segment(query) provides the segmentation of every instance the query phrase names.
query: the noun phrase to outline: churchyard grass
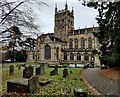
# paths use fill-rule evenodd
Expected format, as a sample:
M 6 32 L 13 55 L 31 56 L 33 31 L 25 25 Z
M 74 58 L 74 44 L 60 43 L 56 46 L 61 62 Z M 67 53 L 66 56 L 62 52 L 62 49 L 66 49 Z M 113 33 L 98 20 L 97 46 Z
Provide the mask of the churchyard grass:
M 22 77 L 22 73 L 23 69 L 22 67 L 19 71 L 18 68 L 14 68 L 14 74 L 13 75 L 9 75 L 9 68 L 5 68 L 7 69 L 2 69 L 2 92 L 3 94 L 7 92 L 7 81 L 13 79 L 20 77 Z
M 85 88 L 83 81 L 80 80 L 80 74 L 82 70 L 81 68 L 68 68 L 68 71 L 72 71 L 72 74 L 68 73 L 70 74 L 65 78 L 61 77 L 63 76 L 63 69 L 65 68 L 59 68 L 58 71 L 58 75 L 53 76 L 49 76 L 49 72 L 54 69 L 50 68 L 48 68 L 46 73 L 44 74 L 46 75 L 38 76 L 42 79 L 43 78 L 51 79 L 52 80 L 51 84 L 49 84 L 44 87 L 45 86 L 39 87 L 40 92 L 39 90 L 37 93 L 39 95 L 57 95 L 55 96 L 60 95 L 73 95 L 73 89 L 76 88 L 81 88 L 85 90 L 86 92 L 87 90 Z
M 68 68 L 69 74 L 66 78 L 63 78 L 63 69 L 65 68 L 58 68 L 58 75 L 50 76 L 50 71 L 54 70 L 52 69 L 54 68 L 49 68 L 45 67 L 45 74 L 37 76 L 40 78 L 38 79 L 48 79 L 52 80 L 51 83 L 44 86 L 40 86 L 38 89 L 38 91 L 34 94 L 37 95 L 57 95 L 55 96 L 60 95 L 73 95 L 73 89 L 76 88 L 81 88 L 85 90 L 86 91 L 87 91 L 86 87 L 84 85 L 83 81 L 80 80 L 80 74 L 82 70 L 81 68 Z M 19 71 L 17 67 L 14 68 L 14 73 L 13 75 L 9 75 L 9 68 L 3 69 L 2 70 L 2 93 L 5 94 L 7 93 L 7 80 L 14 79 L 18 77 L 22 77 L 23 73 L 23 66 Z M 34 69 L 34 76 L 35 74 L 35 67 Z M 70 71 L 72 71 L 71 75 L 70 72 Z

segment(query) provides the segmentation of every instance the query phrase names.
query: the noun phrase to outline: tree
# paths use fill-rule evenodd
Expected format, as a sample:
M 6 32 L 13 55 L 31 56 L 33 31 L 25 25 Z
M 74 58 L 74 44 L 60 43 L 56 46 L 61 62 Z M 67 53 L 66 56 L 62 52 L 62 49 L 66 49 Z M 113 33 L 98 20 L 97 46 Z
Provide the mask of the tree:
M 39 28 L 38 25 L 35 24 L 35 15 L 31 6 L 31 4 L 37 4 L 35 5 L 39 7 L 40 6 L 42 5 L 40 4 L 46 4 L 41 0 L 18 0 L 14 1 L 6 0 L 1 0 L 0 3 L 0 35 L 2 39 L 1 40 L 1 41 L 5 41 L 4 42 L 9 40 L 8 35 L 9 30 L 12 26 L 16 26 L 20 28 L 21 32 L 28 35 L 28 34 L 32 33 L 30 34 L 38 35 L 35 33 L 40 32 L 38 28 Z
M 100 53 L 100 58 L 101 64 L 103 64 L 111 66 L 120 66 L 119 64 L 120 60 L 120 49 L 119 51 L 120 45 L 119 46 L 120 42 L 120 29 L 119 31 L 120 27 L 120 1 L 118 2 L 97 2 L 99 1 L 94 2 L 90 2 L 84 1 L 83 5 L 89 7 L 91 7 L 98 10 L 99 14 L 96 18 L 97 21 L 99 25 L 99 32 L 93 32 L 94 36 L 97 37 L 98 41 L 99 41 L 101 54 Z
M 12 51 L 10 49 L 7 53 L 6 51 L 6 59 L 10 59 L 12 63 L 13 62 L 25 62 L 27 58 L 27 55 L 25 50 L 21 50 L 21 51 L 16 50 Z
M 40 32 L 37 25 L 36 25 L 34 21 L 35 21 L 35 17 L 31 4 L 35 3 L 37 7 L 38 5 L 38 7 L 42 5 L 43 4 L 47 5 L 41 0 L 14 0 L 16 1 L 10 0 L 0 0 L 0 43 L 2 44 L 2 50 L 12 50 L 14 54 L 14 51 L 19 49 L 23 49 L 24 46 L 25 48 L 24 42 L 27 37 L 26 35 L 31 34 L 29 33 L 36 35 L 37 32 Z M 7 45 L 3 45 L 4 43 Z
M 26 38 L 25 42 L 24 40 L 25 47 L 27 50 L 31 50 L 35 49 L 36 41 L 36 39 L 29 37 L 27 38 Z

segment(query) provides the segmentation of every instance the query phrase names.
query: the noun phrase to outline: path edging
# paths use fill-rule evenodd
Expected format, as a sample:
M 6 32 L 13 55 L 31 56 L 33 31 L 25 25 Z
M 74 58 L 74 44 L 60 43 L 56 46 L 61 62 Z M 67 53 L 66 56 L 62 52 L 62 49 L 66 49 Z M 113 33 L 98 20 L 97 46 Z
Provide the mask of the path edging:
M 85 86 L 87 86 L 87 88 L 91 95 L 101 96 L 103 95 L 99 92 L 92 86 L 90 84 L 85 78 L 83 75 L 85 70 L 82 70 L 80 77 L 81 77 L 84 82 Z

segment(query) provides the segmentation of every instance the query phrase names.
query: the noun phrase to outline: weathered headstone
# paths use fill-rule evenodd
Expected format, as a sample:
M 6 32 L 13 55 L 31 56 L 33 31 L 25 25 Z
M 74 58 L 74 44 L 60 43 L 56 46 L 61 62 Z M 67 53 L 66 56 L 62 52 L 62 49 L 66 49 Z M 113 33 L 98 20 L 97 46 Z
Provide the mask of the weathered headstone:
M 36 70 L 36 75 L 40 75 L 41 74 L 40 71 L 41 73 L 40 67 L 37 67 Z
M 30 79 L 20 78 L 15 78 L 17 79 L 8 80 L 7 83 L 7 92 L 14 92 L 25 93 L 29 93 L 28 80 Z
M 86 92 L 82 89 L 74 89 L 73 92 L 74 92 L 74 96 L 77 97 L 87 97 L 87 92 Z
M 33 67 L 29 66 L 30 67 L 26 67 L 23 71 L 23 78 L 29 78 L 33 76 Z
M 30 93 L 34 93 L 37 89 L 39 85 L 39 78 L 35 76 L 31 77 L 28 81 L 28 84 L 30 92 Z
M 55 69 L 50 72 L 50 76 L 54 75 L 58 75 L 58 67 L 56 66 L 53 68 Z
M 18 70 L 22 69 L 21 68 L 20 64 L 18 67 Z
M 63 71 L 63 77 L 67 77 L 68 75 L 68 69 L 65 68 Z
M 54 69 L 55 71 L 56 76 L 58 73 L 58 66 L 56 65 Z
M 14 67 L 15 66 L 11 65 L 10 65 L 9 69 L 10 67 L 9 74 L 10 75 L 12 75 L 14 72 Z
M 51 80 L 49 79 L 40 79 L 39 82 L 40 86 L 44 86 L 48 84 L 50 84 Z
M 44 74 L 45 73 L 44 64 L 41 64 L 40 67 L 40 74 Z
M 37 87 L 39 86 L 39 78 L 35 76 L 32 76 L 32 77 L 28 79 L 24 78 L 18 78 L 7 81 L 7 92 L 12 92 L 25 93 L 35 93 L 33 92 L 37 91 Z
M 73 74 L 72 70 L 71 72 L 70 70 L 70 74 Z

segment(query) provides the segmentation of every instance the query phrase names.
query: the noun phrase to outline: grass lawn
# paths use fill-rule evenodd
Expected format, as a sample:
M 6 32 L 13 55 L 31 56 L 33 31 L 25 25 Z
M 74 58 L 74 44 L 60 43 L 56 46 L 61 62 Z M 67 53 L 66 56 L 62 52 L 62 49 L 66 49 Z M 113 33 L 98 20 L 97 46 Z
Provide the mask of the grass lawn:
M 68 68 L 68 71 L 72 71 L 72 74 L 69 73 L 69 76 L 65 78 L 61 77 L 63 76 L 63 69 L 65 68 L 59 68 L 58 71 L 59 74 L 54 76 L 50 76 L 50 71 L 54 70 L 52 69 L 54 68 L 46 68 L 45 70 L 45 74 L 43 75 L 39 75 L 40 80 L 41 79 L 45 78 L 43 79 L 47 78 L 45 79 L 51 79 L 52 81 L 51 83 L 45 86 L 41 86 L 39 87 L 37 93 L 36 91 L 35 95 L 48 95 L 46 96 L 53 95 L 73 95 L 73 89 L 76 88 L 81 88 L 85 90 L 86 92 L 87 90 L 85 86 L 84 87 L 84 82 L 80 80 L 80 74 L 82 70 L 81 68 Z M 7 92 L 7 80 L 13 79 L 18 77 L 22 77 L 22 73 L 23 69 L 22 67 L 19 71 L 18 68 L 15 68 L 14 74 L 13 75 L 9 75 L 9 69 L 3 69 L 2 72 L 2 84 L 3 88 L 2 90 L 3 94 L 6 94 Z M 35 71 L 34 74 L 35 76 Z

